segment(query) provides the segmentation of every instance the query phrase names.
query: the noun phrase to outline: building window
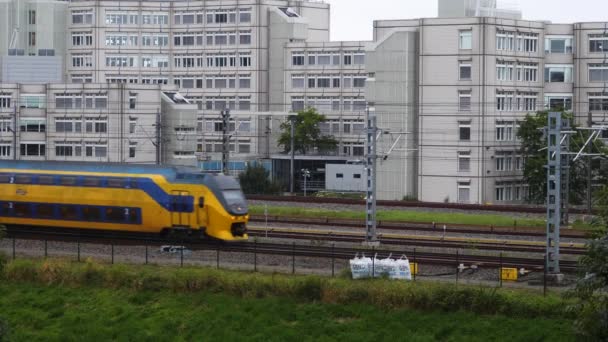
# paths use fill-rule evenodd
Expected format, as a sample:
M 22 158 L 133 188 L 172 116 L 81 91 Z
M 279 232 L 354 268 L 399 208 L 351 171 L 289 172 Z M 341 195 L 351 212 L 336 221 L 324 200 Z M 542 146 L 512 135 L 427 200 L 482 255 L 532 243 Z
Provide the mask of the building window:
M 242 23 L 250 23 L 251 21 L 251 15 L 252 17 L 251 9 L 239 9 L 239 22 Z
M 92 24 L 93 22 L 93 12 L 90 10 L 73 10 L 72 13 L 72 24 Z
M 458 182 L 457 186 L 458 188 L 458 202 L 461 203 L 469 203 L 470 201 L 470 192 L 471 186 L 470 182 Z
M 471 122 L 469 121 L 462 121 L 458 123 L 459 125 L 459 140 L 462 141 L 470 141 L 471 139 Z
M 513 121 L 497 121 L 496 124 L 496 130 L 495 128 L 496 136 L 496 141 L 502 142 L 507 141 L 513 141 L 514 123 Z
M 55 131 L 59 133 L 80 133 L 82 130 L 82 117 L 59 117 L 55 119 Z
M 29 32 L 28 35 L 28 46 L 36 46 L 36 32 Z
M 129 109 L 134 109 L 136 108 L 137 100 L 137 94 L 130 94 L 129 97 Z
M 142 45 L 145 46 L 167 46 L 168 44 L 169 38 L 167 34 L 142 34 Z
M 471 109 L 471 99 L 472 95 L 470 90 L 468 91 L 459 91 L 459 111 L 470 111 Z
M 107 129 L 108 123 L 107 117 L 102 117 L 104 118 L 85 118 L 85 131 L 88 133 L 107 133 Z
M 470 61 L 463 61 L 459 62 L 459 79 L 462 80 L 471 80 L 472 74 L 472 65 Z
M 90 54 L 72 54 L 72 66 L 76 68 L 83 67 L 92 67 L 92 55 Z
M 0 93 L 0 108 L 10 108 L 11 106 L 11 95 L 9 94 L 4 94 Z
M 497 91 L 496 97 L 497 109 L 499 111 L 512 111 L 514 108 L 514 97 L 515 93 L 513 92 L 507 92 Z
M 565 110 L 567 111 L 572 110 L 572 94 L 549 94 L 545 93 L 545 106 L 549 109 L 558 111 Z
M 72 45 L 75 46 L 92 46 L 93 44 L 93 40 L 92 33 L 90 32 L 75 32 L 71 34 L 72 40 Z
M 20 96 L 20 107 L 23 108 L 45 108 L 46 106 L 46 97 L 45 95 L 33 94 L 23 94 L 21 95 Z
M 34 156 L 38 157 L 41 156 L 45 156 L 46 147 L 45 143 L 33 142 L 29 143 L 21 143 L 20 146 L 20 155 L 23 156 Z
M 134 158 L 136 157 L 137 143 L 138 142 L 130 142 L 129 145 L 129 158 Z
M 458 171 L 461 172 L 468 172 L 470 171 L 471 163 L 471 154 L 470 150 L 465 152 L 458 152 Z
M 36 25 L 36 11 L 34 10 L 29 10 L 28 13 L 28 21 L 29 25 Z
M 513 81 L 514 69 L 514 64 L 513 62 L 501 61 L 497 61 L 496 67 L 497 79 L 499 81 Z
M 573 37 L 569 36 L 565 37 L 553 36 L 547 36 L 545 39 L 545 53 L 550 54 L 569 54 L 573 52 Z
M 505 31 L 497 31 L 496 36 L 496 49 L 500 51 L 513 51 L 515 47 L 515 32 Z
M 0 157 L 10 157 L 12 156 L 11 151 L 11 145 L 5 144 L 0 144 Z
M 507 171 L 511 171 L 512 169 L 512 153 L 510 152 L 496 152 L 495 157 L 495 159 L 496 171 L 500 172 Z
M 589 64 L 589 82 L 608 82 L 608 64 Z
M 472 49 L 472 30 L 461 30 L 459 33 L 459 48 L 463 50 L 467 50 Z
M 545 67 L 545 82 L 569 83 L 572 82 L 572 75 L 573 65 L 555 65 L 547 64 Z
M 46 130 L 46 119 L 44 118 L 29 118 L 25 119 L 20 120 L 20 129 L 18 129 L 22 132 L 38 132 L 38 133 L 47 131 Z
M 591 53 L 596 52 L 603 53 L 608 52 L 608 34 L 590 34 L 589 37 L 589 47 Z
M 529 52 L 537 52 L 538 50 L 538 39 L 539 35 L 536 33 L 522 33 L 517 36 L 518 41 L 517 43 L 518 47 L 518 51 Z
M 304 75 L 292 75 L 292 88 L 297 89 L 303 89 L 305 86 L 305 79 Z
M 243 31 L 239 32 L 239 44 L 244 45 L 250 45 L 251 43 L 251 32 L 247 31 Z
M 344 178 L 343 173 L 336 173 L 336 178 Z
M 608 111 L 608 93 L 589 93 L 589 110 L 592 111 Z M 0 101 L 1 103 L 1 99 L 0 97 Z
M 87 143 L 89 142 L 85 143 L 85 156 L 88 157 L 107 157 L 107 144 L 93 143 Z

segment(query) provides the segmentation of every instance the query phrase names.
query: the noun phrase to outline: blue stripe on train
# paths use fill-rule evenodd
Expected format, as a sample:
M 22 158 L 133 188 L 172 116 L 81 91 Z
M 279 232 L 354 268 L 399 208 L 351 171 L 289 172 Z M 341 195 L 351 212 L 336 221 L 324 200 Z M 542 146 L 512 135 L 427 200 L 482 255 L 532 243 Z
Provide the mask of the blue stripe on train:
M 4 183 L 13 184 L 51 186 L 62 186 L 86 188 L 97 188 L 130 189 L 138 189 L 142 190 L 151 198 L 161 206 L 167 210 L 173 212 L 181 212 L 190 213 L 194 211 L 194 196 L 186 196 L 172 195 L 167 193 L 161 188 L 150 178 L 132 178 L 110 177 L 77 176 L 69 175 L 45 174 L 34 174 L 20 173 L 16 175 L 12 173 L 2 173 L 0 176 L 0 184 Z M 60 177 L 67 177 L 76 178 L 73 184 L 61 184 Z M 113 186 L 109 186 L 108 180 L 114 180 L 124 182 L 124 186 L 117 187 Z M 51 177 L 54 179 L 49 183 L 40 183 L 40 177 Z M 93 180 L 98 181 L 99 185 L 89 186 L 85 184 L 85 180 Z M 29 177 L 30 181 L 26 183 L 19 183 L 20 177 Z
M 102 206 L 91 205 L 65 204 L 36 202 L 0 201 L 0 217 L 10 217 L 22 219 L 56 220 L 67 221 L 93 222 L 113 224 L 121 224 L 142 225 L 142 208 L 130 207 Z M 41 207 L 46 207 L 46 212 L 40 212 Z

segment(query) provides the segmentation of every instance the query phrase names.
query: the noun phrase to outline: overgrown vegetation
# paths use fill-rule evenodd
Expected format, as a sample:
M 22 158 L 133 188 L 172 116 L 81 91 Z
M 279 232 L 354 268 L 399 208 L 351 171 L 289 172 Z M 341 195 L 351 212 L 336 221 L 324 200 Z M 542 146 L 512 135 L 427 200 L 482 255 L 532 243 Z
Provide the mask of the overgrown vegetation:
M 281 193 L 281 186 L 278 182 L 271 180 L 269 172 L 261 165 L 248 165 L 244 172 L 239 175 L 239 181 L 242 189 L 245 194 L 260 194 L 269 195 Z
M 524 179 L 529 186 L 528 202 L 538 204 L 544 204 L 546 200 L 547 187 L 546 182 L 547 148 L 547 139 L 543 135 L 542 128 L 548 125 L 548 111 L 542 111 L 532 115 L 528 114 L 520 124 L 517 135 L 521 142 L 521 152 L 524 159 Z M 570 190 L 569 197 L 570 203 L 575 204 L 585 203 L 587 188 L 587 173 L 588 163 L 580 160 L 570 164 Z M 570 151 L 579 151 L 584 145 L 591 132 L 587 131 L 581 131 L 570 136 Z M 605 171 L 601 171 L 600 160 L 593 159 L 591 167 L 592 173 L 592 178 L 596 184 L 608 184 L 608 178 Z M 595 140 L 591 146 L 590 153 L 608 153 L 607 147 L 599 140 Z M 568 113 L 562 113 L 563 120 L 570 120 L 573 116 Z
M 507 338 L 511 341 L 574 341 L 569 325 L 569 320 L 540 318 L 531 320 L 518 317 L 482 316 L 464 312 L 448 313 L 439 311 L 425 312 L 408 309 L 390 310 L 362 304 L 338 305 L 297 301 L 273 296 L 265 298 L 242 297 L 206 292 L 175 293 L 167 290 L 155 291 L 133 291 L 126 289 L 101 289 L 93 287 L 75 288 L 11 282 L 0 285 L 0 306 L 11 327 L 12 341 L 103 341 L 110 340 L 133 341 L 295 341 L 323 341 L 327 340 L 348 341 L 494 341 Z
M 574 291 L 570 292 L 570 296 L 578 299 L 576 305 L 572 306 L 571 310 L 576 313 L 577 319 L 575 323 L 576 331 L 580 339 L 589 340 L 608 341 L 608 186 L 605 186 L 600 192 L 599 200 L 600 222 L 597 224 L 603 229 L 596 233 L 596 237 L 592 240 L 588 242 L 588 253 L 580 259 L 581 276 Z
M 544 297 L 536 293 L 526 291 L 421 282 L 399 282 L 384 280 L 353 281 L 349 279 L 329 278 L 314 276 L 289 276 L 229 271 L 201 268 L 175 268 L 155 266 L 135 266 L 99 264 L 90 260 L 80 263 L 51 259 L 39 261 L 19 259 L 8 264 L 3 275 L 6 280 L 16 282 L 32 282 L 50 285 L 75 286 L 93 286 L 140 291 L 209 292 L 248 298 L 282 297 L 300 302 L 320 302 L 328 304 L 366 304 L 388 309 L 402 309 L 454 311 L 466 311 L 477 314 L 499 314 L 530 318 L 536 317 L 566 319 L 571 318 L 561 308 L 568 303 L 555 294 Z

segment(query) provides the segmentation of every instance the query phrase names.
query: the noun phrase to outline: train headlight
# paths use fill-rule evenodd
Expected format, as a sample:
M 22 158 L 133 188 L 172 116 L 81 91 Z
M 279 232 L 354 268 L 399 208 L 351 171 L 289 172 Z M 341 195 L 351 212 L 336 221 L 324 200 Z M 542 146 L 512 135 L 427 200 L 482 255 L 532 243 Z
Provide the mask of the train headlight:
M 230 218 L 234 221 L 236 218 L 237 217 L 233 216 Z

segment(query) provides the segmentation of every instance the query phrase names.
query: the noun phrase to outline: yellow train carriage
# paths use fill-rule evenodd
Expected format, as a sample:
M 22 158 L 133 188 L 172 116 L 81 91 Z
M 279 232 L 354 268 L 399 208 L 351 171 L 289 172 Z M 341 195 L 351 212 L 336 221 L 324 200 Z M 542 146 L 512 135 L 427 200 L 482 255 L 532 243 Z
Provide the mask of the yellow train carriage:
M 247 206 L 239 185 L 232 177 L 212 174 L 204 174 L 195 168 L 96 163 L 32 162 L 0 161 L 0 224 L 20 226 L 37 226 L 154 233 L 163 233 L 178 231 L 210 236 L 222 240 L 247 240 L 246 226 L 248 219 Z

